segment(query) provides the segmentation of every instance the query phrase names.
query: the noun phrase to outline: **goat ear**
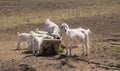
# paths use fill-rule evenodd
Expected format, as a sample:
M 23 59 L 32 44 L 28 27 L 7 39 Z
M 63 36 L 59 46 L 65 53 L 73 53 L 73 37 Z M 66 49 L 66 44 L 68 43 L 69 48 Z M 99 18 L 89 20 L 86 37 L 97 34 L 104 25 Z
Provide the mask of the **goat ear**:
M 49 21 L 50 21 L 47 17 L 46 22 Z
M 17 32 L 18 35 L 21 35 L 19 34 L 21 33 Z
M 36 28 L 35 31 L 36 33 L 38 30 L 38 28 Z

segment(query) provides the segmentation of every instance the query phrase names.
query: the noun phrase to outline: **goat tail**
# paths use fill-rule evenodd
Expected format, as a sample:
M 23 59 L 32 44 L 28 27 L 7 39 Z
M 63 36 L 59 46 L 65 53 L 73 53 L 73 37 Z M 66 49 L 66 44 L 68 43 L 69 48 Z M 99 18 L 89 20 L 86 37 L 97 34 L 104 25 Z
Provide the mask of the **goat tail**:
M 36 27 L 35 32 L 38 32 L 40 30 L 37 28 Z
M 49 22 L 51 20 L 47 18 L 46 21 L 47 22 Z

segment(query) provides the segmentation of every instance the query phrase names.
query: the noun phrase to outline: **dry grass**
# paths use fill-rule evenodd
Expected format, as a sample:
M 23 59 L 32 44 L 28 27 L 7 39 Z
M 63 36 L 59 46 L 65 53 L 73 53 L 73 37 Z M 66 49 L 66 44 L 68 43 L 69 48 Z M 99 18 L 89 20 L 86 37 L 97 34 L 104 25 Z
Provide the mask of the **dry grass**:
M 112 56 L 117 59 L 120 59 L 120 51 L 119 49 L 118 51 L 119 47 L 115 47 L 117 48 L 112 48 L 110 52 L 111 52 L 111 56 Z
M 26 3 L 25 9 L 21 10 L 23 9 L 19 10 L 22 12 L 16 12 L 14 15 L 14 12 L 8 13 L 8 15 L 1 15 L 0 18 L 0 28 L 13 27 L 23 24 L 30 24 L 28 23 L 35 24 L 39 24 L 43 22 L 46 18 L 48 18 L 56 22 L 57 21 L 61 20 L 62 19 L 66 20 L 74 18 L 88 17 L 92 17 L 97 15 L 114 14 L 119 14 L 120 10 L 119 6 L 120 6 L 119 4 L 113 4 L 117 1 L 113 1 L 109 3 L 108 3 L 108 5 L 105 5 L 104 4 L 103 0 L 101 1 L 102 0 L 95 1 L 97 0 L 93 0 L 93 2 L 89 2 L 83 1 L 83 4 L 85 4 L 89 6 L 82 5 L 84 6 L 79 6 L 79 3 L 78 4 L 78 6 L 74 5 L 76 6 L 75 8 L 69 8 L 69 3 L 70 2 L 74 2 L 70 4 L 73 4 L 73 6 L 75 1 L 72 0 L 69 0 L 67 3 L 67 0 L 65 1 L 61 0 L 63 1 L 54 0 L 56 1 L 52 0 L 52 1 L 47 0 L 47 2 L 46 1 L 41 1 L 35 0 L 34 2 L 31 0 L 30 0 L 28 4 L 27 2 L 29 1 L 24 1 L 23 3 L 23 7 Z M 40 2 L 44 2 L 42 3 L 45 4 L 45 8 L 50 6 L 50 8 L 46 9 L 40 9 L 42 8 L 40 5 L 41 8 L 37 8 L 40 10 L 34 10 L 34 6 L 33 5 L 35 4 L 36 6 L 36 2 L 38 5 Z M 54 5 L 59 8 L 51 9 L 52 6 L 50 5 L 46 5 L 47 3 L 48 2 L 54 2 L 53 4 L 53 6 L 55 2 L 56 4 Z M 67 6 L 68 8 L 59 7 L 61 6 L 60 4 Z M 10 8 L 13 6 L 8 7 L 4 6 L 6 8 Z M 29 8 L 29 7 L 33 7 L 33 8 Z M 108 0 L 106 0 L 107 3 Z M 57 5 L 58 2 L 58 7 Z M 103 5 L 99 5 L 102 4 L 103 4 Z M 78 1 L 79 2 L 78 0 L 75 0 Z M 77 4 L 76 2 L 75 5 L 76 4 Z M 109 4 L 111 4 L 110 6 Z M 18 6 L 17 8 L 19 8 Z M 20 5 L 21 7 L 21 4 Z M 44 8 L 44 5 L 43 6 Z

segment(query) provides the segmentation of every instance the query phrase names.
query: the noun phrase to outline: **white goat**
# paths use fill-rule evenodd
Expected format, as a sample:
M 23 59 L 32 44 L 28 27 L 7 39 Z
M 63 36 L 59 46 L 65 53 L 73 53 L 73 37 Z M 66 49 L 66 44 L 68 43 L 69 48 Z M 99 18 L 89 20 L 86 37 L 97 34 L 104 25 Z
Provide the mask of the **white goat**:
M 34 55 L 41 54 L 43 51 L 41 46 L 43 42 L 43 39 L 45 38 L 41 37 L 34 37 L 33 42 L 33 44 L 32 51 Z
M 21 33 L 17 32 L 18 36 L 18 40 L 17 49 L 21 49 L 21 46 L 22 42 L 29 41 L 28 40 L 31 32 L 32 33 L 36 33 L 32 31 L 30 31 L 30 33 Z M 27 47 L 29 47 L 28 45 Z M 43 35 L 44 35 L 44 34 L 43 33 Z M 27 43 L 28 43 L 29 42 L 27 42 Z
M 35 33 L 42 34 L 47 34 L 49 33 L 45 31 L 41 31 L 37 28 L 36 30 L 35 28 Z
M 33 36 L 33 40 L 32 45 L 33 43 L 32 51 L 34 55 L 40 54 L 44 51 L 43 50 L 42 46 L 41 46 L 45 38 L 46 39 L 52 39 L 54 38 L 48 35 L 44 36 L 41 37 L 32 35 Z
M 30 35 L 29 33 L 21 33 L 17 32 L 18 36 L 18 40 L 17 49 L 21 49 L 21 43 L 28 40 L 28 39 Z
M 89 34 L 87 34 L 91 32 L 90 31 L 89 29 L 87 30 L 84 29 L 80 27 L 81 28 L 71 29 L 70 29 L 68 25 L 66 23 L 62 23 L 61 25 L 61 29 L 64 29 L 66 33 L 66 35 L 70 38 L 71 42 L 68 46 L 69 47 L 71 47 L 75 42 L 75 41 L 79 40 L 77 41 L 82 41 L 84 45 L 83 50 L 83 54 L 88 55 L 89 53 Z M 69 52 L 69 49 L 67 49 L 67 52 Z M 71 56 L 71 52 L 70 50 L 70 54 Z
M 26 51 L 31 52 L 33 52 L 34 55 L 36 50 L 37 52 L 38 50 L 38 46 L 37 45 L 39 45 L 39 47 L 40 47 L 42 43 L 42 39 L 44 38 L 45 39 L 53 39 L 53 37 L 49 35 L 43 34 L 38 34 L 32 31 L 31 30 L 30 35 L 28 41 L 28 48 L 27 46 L 28 50 Z M 37 40 L 37 38 L 38 38 L 38 39 Z
M 31 41 L 31 39 L 29 39 L 30 34 L 33 34 L 37 36 L 48 36 L 47 33 L 44 31 L 41 32 L 41 34 L 38 34 L 32 31 L 28 32 L 30 33 L 21 33 L 17 32 L 18 36 L 18 38 L 17 49 L 21 49 L 21 45 L 23 41 L 24 42 L 27 41 L 28 45 L 27 47 L 30 47 L 31 45 L 29 41 Z M 28 48 L 28 52 L 30 50 L 32 50 Z M 50 36 L 49 37 L 53 38 L 54 37 Z M 38 32 L 40 32 L 39 30 Z
M 44 25 L 45 29 L 49 34 L 50 35 L 54 36 L 54 38 L 60 38 L 60 34 L 59 36 L 60 31 L 59 27 L 54 23 L 48 19 L 46 19 L 46 22 L 45 20 Z

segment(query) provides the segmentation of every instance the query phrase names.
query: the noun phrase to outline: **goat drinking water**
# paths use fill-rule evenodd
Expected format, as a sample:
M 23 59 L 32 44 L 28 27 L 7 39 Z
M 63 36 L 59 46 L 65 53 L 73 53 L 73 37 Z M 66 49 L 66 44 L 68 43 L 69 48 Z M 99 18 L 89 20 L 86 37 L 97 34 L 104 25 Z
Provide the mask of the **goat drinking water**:
M 60 30 L 58 26 L 53 22 L 48 19 L 46 19 L 46 21 L 44 23 L 45 30 L 47 31 L 49 35 L 53 36 L 55 39 L 59 39 L 60 37 L 59 32 L 60 34 Z

